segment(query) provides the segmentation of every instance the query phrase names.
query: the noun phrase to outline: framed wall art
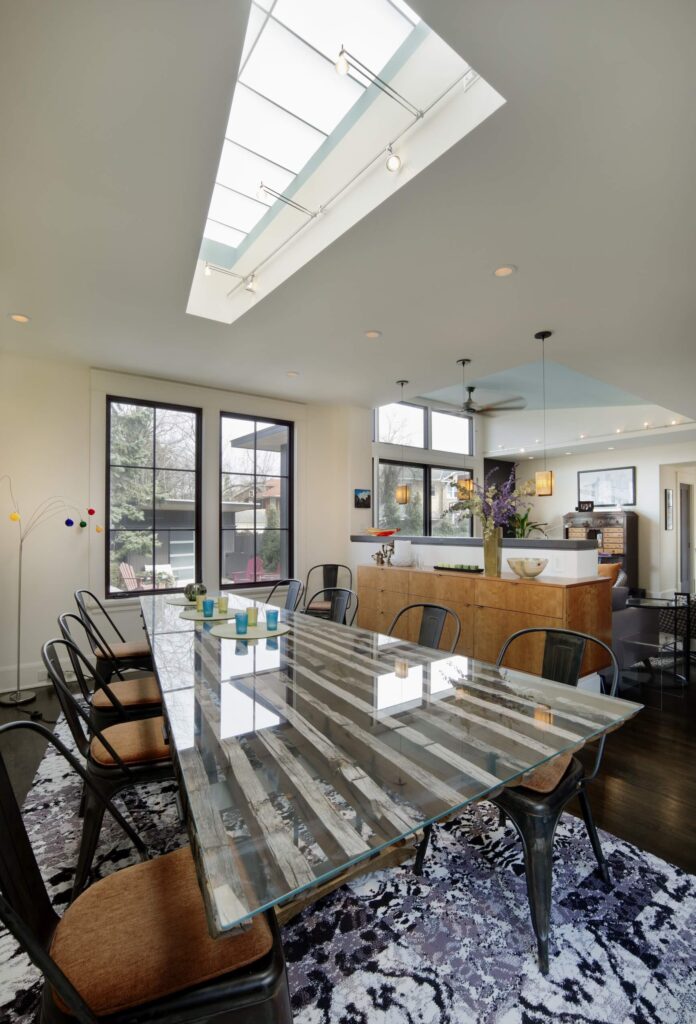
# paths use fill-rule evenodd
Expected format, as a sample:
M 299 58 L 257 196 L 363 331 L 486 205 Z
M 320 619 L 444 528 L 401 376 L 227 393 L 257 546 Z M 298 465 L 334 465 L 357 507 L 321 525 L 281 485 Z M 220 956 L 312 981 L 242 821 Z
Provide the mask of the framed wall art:
M 618 506 L 632 506 L 636 504 L 636 467 L 632 466 L 605 469 L 578 471 L 578 503 L 593 501 L 595 508 Z
M 354 507 L 357 509 L 371 509 L 371 489 L 361 488 L 359 489 L 354 489 Z

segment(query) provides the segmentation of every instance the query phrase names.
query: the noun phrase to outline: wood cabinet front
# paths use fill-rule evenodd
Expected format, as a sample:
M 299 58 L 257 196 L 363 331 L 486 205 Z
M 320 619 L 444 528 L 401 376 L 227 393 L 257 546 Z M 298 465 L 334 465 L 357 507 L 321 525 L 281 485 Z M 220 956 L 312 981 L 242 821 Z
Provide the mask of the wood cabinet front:
M 533 627 L 566 628 L 584 632 L 610 643 L 611 637 L 611 585 L 608 579 L 528 581 L 511 578 L 469 577 L 447 572 L 389 567 L 360 566 L 358 570 L 359 614 L 358 625 L 376 632 L 386 633 L 399 610 L 412 603 L 436 603 L 451 608 L 460 618 L 461 633 L 455 653 L 494 663 L 505 640 L 517 630 Z M 540 635 L 517 640 L 506 660 L 507 665 L 537 674 L 541 671 L 544 638 Z M 394 633 L 401 638 L 417 643 L 420 626 L 420 612 L 416 611 L 403 616 Z M 606 666 L 608 659 L 595 645 L 589 645 L 581 670 L 585 674 Z M 453 626 L 448 622 L 443 633 L 440 649 L 449 650 L 453 637 Z

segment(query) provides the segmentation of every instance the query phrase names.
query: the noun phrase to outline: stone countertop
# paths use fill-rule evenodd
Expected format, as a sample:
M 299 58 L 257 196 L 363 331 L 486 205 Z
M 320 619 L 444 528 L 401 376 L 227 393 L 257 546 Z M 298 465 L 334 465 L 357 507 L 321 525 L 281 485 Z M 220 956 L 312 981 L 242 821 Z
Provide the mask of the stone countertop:
M 371 543 L 379 545 L 397 540 L 409 541 L 418 545 L 441 546 L 449 546 L 481 548 L 483 544 L 482 538 L 436 536 L 422 537 L 397 534 L 387 537 L 382 537 L 365 534 L 354 534 L 349 537 L 352 542 L 363 543 Z M 597 540 L 578 540 L 535 538 L 524 539 L 512 538 L 502 538 L 502 547 L 507 549 L 534 550 L 555 550 L 574 551 L 597 550 Z

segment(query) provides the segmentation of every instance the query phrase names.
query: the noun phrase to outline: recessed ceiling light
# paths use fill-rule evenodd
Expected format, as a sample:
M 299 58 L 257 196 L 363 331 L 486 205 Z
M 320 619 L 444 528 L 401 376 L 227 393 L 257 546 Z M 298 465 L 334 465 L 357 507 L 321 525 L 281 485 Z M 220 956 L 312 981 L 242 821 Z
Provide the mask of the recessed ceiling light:
M 615 432 L 618 434 L 619 434 L 623 431 L 622 430 L 621 428 L 617 428 Z
M 611 451 L 615 450 L 614 446 L 610 446 L 609 445 L 608 450 Z
M 501 278 L 509 277 L 516 272 L 517 268 L 514 264 L 500 266 L 494 270 L 494 276 Z
M 498 447 L 498 449 L 502 449 L 504 445 L 500 444 L 496 447 Z
M 580 439 L 584 439 L 586 438 L 586 434 L 582 433 L 579 435 Z
M 671 425 L 677 425 L 677 420 L 672 420 L 671 423 Z M 20 322 L 25 322 L 27 318 L 23 318 Z M 14 316 L 13 319 L 16 319 Z
M 369 329 L 364 332 L 365 337 L 369 339 L 376 339 L 382 336 L 382 331 L 375 329 Z
M 524 453 L 525 452 L 525 448 L 520 448 L 520 453 Z
M 535 438 L 535 442 L 536 444 L 540 443 L 540 439 L 538 437 L 536 440 Z
M 533 460 L 534 456 L 530 455 L 529 454 L 528 459 Z
M 30 317 L 24 314 L 14 313 L 9 315 L 10 319 L 17 323 L 24 324 L 28 323 L 30 321 Z
M 572 452 L 566 450 L 565 455 L 568 456 L 572 455 Z
M 292 370 L 288 370 L 285 375 L 289 378 L 297 378 L 299 375 L 299 371 Z
M 643 427 L 646 428 L 648 428 L 650 424 L 647 421 L 643 423 Z

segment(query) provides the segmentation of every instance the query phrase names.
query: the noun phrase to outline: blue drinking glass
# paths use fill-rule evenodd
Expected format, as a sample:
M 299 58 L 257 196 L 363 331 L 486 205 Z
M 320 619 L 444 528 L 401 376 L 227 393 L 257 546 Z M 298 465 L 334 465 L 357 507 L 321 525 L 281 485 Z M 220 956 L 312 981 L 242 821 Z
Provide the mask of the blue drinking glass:
M 204 617 L 208 618 L 212 617 L 214 610 L 215 605 L 215 601 L 210 598 L 206 598 L 203 602 L 203 613 Z
M 278 609 L 268 609 L 266 613 L 266 622 L 268 630 L 273 631 L 277 630 L 278 626 Z
M 235 621 L 236 633 L 239 635 L 243 635 L 247 633 L 248 625 L 248 616 L 246 610 L 236 612 Z

